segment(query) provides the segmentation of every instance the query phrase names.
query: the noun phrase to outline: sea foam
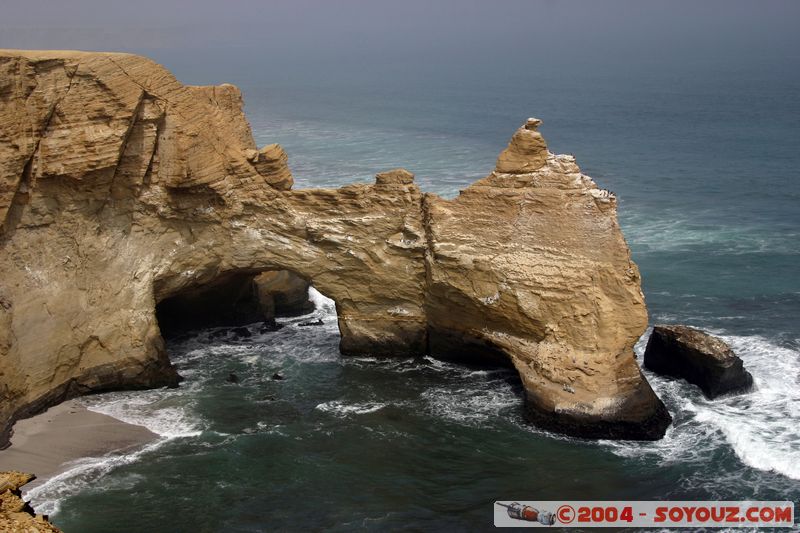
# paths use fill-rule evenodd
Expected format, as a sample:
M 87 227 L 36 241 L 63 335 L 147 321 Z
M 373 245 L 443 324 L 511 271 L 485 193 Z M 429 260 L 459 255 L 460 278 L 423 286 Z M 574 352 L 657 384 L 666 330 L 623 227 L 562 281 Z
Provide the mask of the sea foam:
M 800 352 L 775 344 L 760 336 L 731 336 L 722 334 L 721 338 L 728 342 L 754 377 L 755 389 L 749 393 L 707 400 L 697 388 L 681 380 L 667 379 L 645 370 L 645 374 L 656 392 L 664 401 L 675 419 L 663 440 L 651 443 L 640 443 L 604 441 L 604 445 L 620 456 L 634 457 L 646 454 L 657 454 L 663 461 L 700 462 L 706 460 L 706 453 L 718 445 L 729 446 L 742 463 L 759 470 L 776 472 L 792 479 L 800 479 Z M 644 335 L 636 349 L 641 362 L 648 335 Z

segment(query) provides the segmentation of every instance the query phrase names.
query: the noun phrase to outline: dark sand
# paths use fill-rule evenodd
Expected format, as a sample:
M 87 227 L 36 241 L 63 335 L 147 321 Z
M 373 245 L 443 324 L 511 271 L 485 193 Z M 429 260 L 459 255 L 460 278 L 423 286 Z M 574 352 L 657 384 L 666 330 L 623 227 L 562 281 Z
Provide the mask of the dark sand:
M 0 452 L 0 471 L 15 470 L 36 474 L 37 480 L 25 486 L 27 490 L 66 470 L 65 463 L 85 457 L 96 457 L 112 452 L 141 446 L 156 439 L 157 435 L 142 426 L 129 424 L 106 415 L 89 411 L 75 399 L 58 405 L 37 416 L 17 422 L 14 426 L 10 447 Z

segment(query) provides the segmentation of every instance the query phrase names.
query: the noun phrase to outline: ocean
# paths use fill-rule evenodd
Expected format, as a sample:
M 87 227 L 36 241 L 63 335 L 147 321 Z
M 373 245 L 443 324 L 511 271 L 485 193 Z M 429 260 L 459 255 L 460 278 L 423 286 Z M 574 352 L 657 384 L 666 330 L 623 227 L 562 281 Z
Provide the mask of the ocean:
M 642 275 L 651 323 L 682 323 L 703 328 L 728 340 L 754 377 L 757 389 L 751 394 L 709 401 L 694 386 L 644 373 L 675 419 L 663 440 L 650 443 L 577 440 L 541 431 L 523 422 L 521 386 L 511 371 L 460 367 L 431 358 L 386 360 L 339 356 L 335 309 L 323 295 L 312 292 L 323 327 L 298 327 L 307 317 L 280 319 L 285 328 L 239 340 L 204 330 L 170 343 L 168 349 L 185 380 L 178 389 L 113 393 L 83 398 L 87 408 L 148 427 L 162 438 L 136 453 L 84 459 L 63 474 L 28 493 L 35 507 L 67 532 L 134 532 L 418 530 L 479 531 L 491 529 L 495 500 L 800 500 L 800 90 L 800 72 L 777 61 L 765 64 L 624 65 L 607 68 L 562 67 L 490 77 L 464 71 L 414 76 L 309 77 L 240 81 L 257 144 L 281 143 L 289 154 L 297 188 L 371 182 L 375 173 L 401 165 L 415 173 L 422 189 L 449 197 L 490 171 L 514 130 L 529 116 L 539 117 L 551 151 L 574 154 L 583 171 L 619 197 L 619 219 Z M 186 71 L 190 82 L 217 83 L 226 80 Z M 232 371 L 242 379 L 237 385 L 225 381 Z M 637 346 L 640 359 L 649 330 Z

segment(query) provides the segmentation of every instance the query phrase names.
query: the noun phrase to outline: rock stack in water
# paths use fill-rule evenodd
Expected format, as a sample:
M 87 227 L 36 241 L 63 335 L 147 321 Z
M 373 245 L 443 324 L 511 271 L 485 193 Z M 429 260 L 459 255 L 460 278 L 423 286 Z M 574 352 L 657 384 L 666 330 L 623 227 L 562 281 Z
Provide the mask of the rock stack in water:
M 425 226 L 428 241 L 426 299 L 428 349 L 435 355 L 460 360 L 510 360 L 524 382 L 527 418 L 538 426 L 576 436 L 596 438 L 660 439 L 672 418 L 642 376 L 633 354 L 633 345 L 646 328 L 647 315 L 640 286 L 640 278 L 616 219 L 616 197 L 582 173 L 573 156 L 550 153 L 539 129 L 543 121 L 531 117 L 515 133 L 490 174 L 462 191 L 453 201 L 425 194 Z
M 681 325 L 661 325 L 655 326 L 647 345 L 644 356 L 645 367 L 659 374 L 680 378 L 700 387 L 705 395 L 712 400 L 720 395 L 739 393 L 749 391 L 753 385 L 753 379 L 750 373 L 744 369 L 742 361 L 724 341 L 697 329 Z
M 267 271 L 288 271 L 335 301 L 343 353 L 389 357 L 430 354 L 462 361 L 499 362 L 515 367 L 524 383 L 526 412 L 535 424 L 572 435 L 603 438 L 654 439 L 662 437 L 671 418 L 638 369 L 632 348 L 648 324 L 639 275 L 617 222 L 615 197 L 582 173 L 572 156 L 549 153 L 537 119 L 529 119 L 514 135 L 491 173 L 451 200 L 420 191 L 411 172 L 399 169 L 377 174 L 375 184 L 356 184 L 334 189 L 293 189 L 286 154 L 277 144 L 258 149 L 242 110 L 242 95 L 234 86 L 192 87 L 182 85 L 163 66 L 131 54 L 0 51 L 0 317 L 0 445 L 7 442 L 12 422 L 72 396 L 107 390 L 175 385 L 179 378 L 165 350 L 155 306 L 174 297 L 186 303 L 170 316 L 182 327 L 196 303 L 253 301 L 253 315 L 270 306 L 264 299 L 239 298 L 255 275 Z

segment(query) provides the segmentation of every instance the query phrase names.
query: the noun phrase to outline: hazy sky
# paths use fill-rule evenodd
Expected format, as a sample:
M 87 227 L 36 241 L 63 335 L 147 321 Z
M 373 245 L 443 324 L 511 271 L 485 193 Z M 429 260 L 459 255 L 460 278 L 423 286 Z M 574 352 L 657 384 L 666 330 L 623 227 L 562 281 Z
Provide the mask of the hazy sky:
M 735 66 L 739 61 L 797 65 L 800 52 L 800 0 L 605 0 L 497 0 L 344 0 L 294 0 L 290 1 L 222 0 L 179 1 L 175 0 L 0 0 L 0 48 L 59 48 L 132 51 L 148 55 L 190 78 L 201 77 L 202 64 L 212 60 L 219 68 L 218 75 L 258 79 L 270 70 L 289 69 L 300 74 L 314 72 L 321 76 L 358 72 L 375 65 L 402 65 L 408 73 L 434 73 L 444 69 L 480 67 L 490 73 L 492 66 L 506 70 L 536 68 L 538 64 L 571 62 L 577 65 L 628 62 L 634 64 L 687 62 L 701 65 L 725 63 Z M 201 79 L 184 81 L 222 81 Z

